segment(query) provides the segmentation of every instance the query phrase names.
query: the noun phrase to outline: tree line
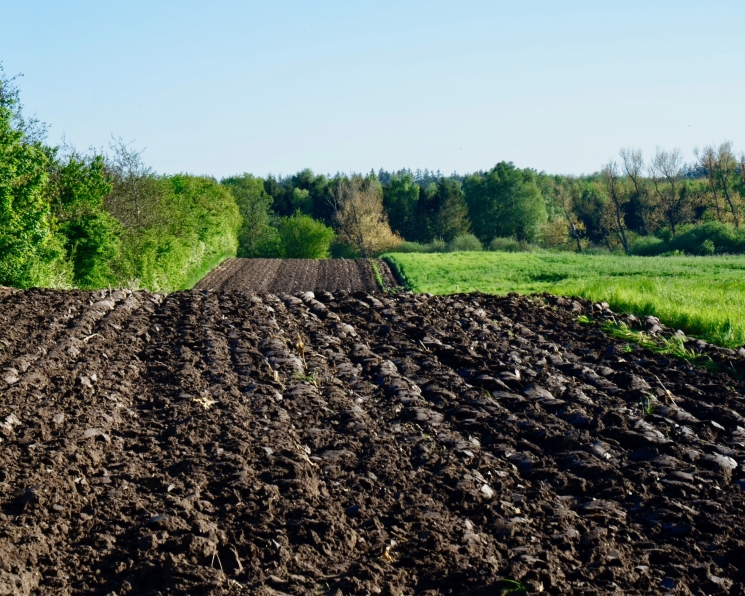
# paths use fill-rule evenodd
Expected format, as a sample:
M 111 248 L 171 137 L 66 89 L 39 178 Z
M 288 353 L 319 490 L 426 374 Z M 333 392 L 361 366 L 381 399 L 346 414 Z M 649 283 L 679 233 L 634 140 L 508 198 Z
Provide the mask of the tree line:
M 243 217 L 239 252 L 244 256 L 279 256 L 278 249 L 264 239 L 276 236 L 272 222 L 286 222 L 301 215 L 315 220 L 338 234 L 329 241 L 329 252 L 337 256 L 367 256 L 387 250 L 447 250 L 541 246 L 545 248 L 583 252 L 604 250 L 646 255 L 678 251 L 693 254 L 745 252 L 745 231 L 741 226 L 745 212 L 745 156 L 734 153 L 731 141 L 694 149 L 695 163 L 684 163 L 680 149 L 657 149 L 647 162 L 640 149 L 626 148 L 594 174 L 583 176 L 551 175 L 528 168 L 520 169 L 510 162 L 500 162 L 490 170 L 464 175 L 405 170 L 371 172 L 366 175 L 317 175 L 308 168 L 292 176 L 259 178 L 246 173 L 222 181 L 233 189 Z
M 584 243 L 622 250 L 628 254 L 649 254 L 677 247 L 685 252 L 712 254 L 716 252 L 744 252 L 734 245 L 745 240 L 741 229 L 745 191 L 745 155 L 736 156 L 730 141 L 694 149 L 695 163 L 685 164 L 680 149 L 665 150 L 658 147 L 647 162 L 640 149 L 626 148 L 619 151 L 619 159 L 610 159 L 597 174 L 582 178 L 555 177 L 548 187 L 549 195 L 561 211 L 557 234 L 568 232 L 575 242 L 580 252 Z M 698 247 L 690 244 L 692 238 L 702 239 L 704 234 L 709 236 Z
M 521 242 L 537 242 L 541 239 L 542 227 L 548 219 L 546 200 L 541 187 L 541 175 L 530 169 L 519 169 L 511 163 L 502 162 L 488 172 L 479 172 L 463 177 L 402 170 L 393 173 L 382 171 L 362 174 L 328 176 L 315 174 L 308 168 L 292 176 L 259 178 L 247 173 L 221 181 L 233 191 L 243 217 L 243 225 L 239 234 L 239 256 L 280 256 L 282 243 L 278 241 L 278 231 L 296 218 L 309 217 L 335 233 L 327 250 L 334 256 L 367 257 L 408 244 L 449 243 L 465 235 L 487 243 L 497 237 L 512 237 Z
M 517 250 L 535 247 L 582 252 L 604 250 L 646 255 L 682 252 L 692 254 L 745 253 L 745 157 L 728 141 L 694 149 L 695 162 L 685 163 L 680 150 L 657 149 L 647 160 L 639 149 L 623 149 L 596 173 L 580 177 L 552 175 L 506 162 L 466 175 L 406 169 L 355 174 L 321 175 L 306 169 L 287 177 L 239 175 L 221 179 L 185 174 L 159 175 L 143 163 L 142 154 L 118 139 L 106 150 L 80 152 L 71 147 L 48 145 L 46 125 L 24 116 L 15 79 L 5 77 L 0 64 L 0 285 L 96 288 L 126 286 L 168 291 L 188 287 L 225 256 L 298 258 L 369 257 L 388 251 L 482 250 Z
M 142 163 L 141 154 L 120 141 L 113 142 L 108 153 L 101 151 L 79 152 L 68 146 L 51 146 L 46 143 L 46 125 L 24 116 L 15 79 L 5 77 L 0 66 L 0 284 L 21 287 L 39 286 L 65 288 L 143 287 L 157 291 L 168 291 L 188 287 L 223 257 L 236 254 L 241 218 L 230 190 L 211 178 L 183 174 L 172 176 L 158 175 Z

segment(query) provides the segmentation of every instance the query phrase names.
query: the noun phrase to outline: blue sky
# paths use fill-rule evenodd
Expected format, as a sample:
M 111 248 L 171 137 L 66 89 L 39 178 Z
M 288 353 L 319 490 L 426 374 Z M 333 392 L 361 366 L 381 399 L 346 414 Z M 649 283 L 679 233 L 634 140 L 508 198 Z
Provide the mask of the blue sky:
M 590 173 L 627 146 L 641 147 L 648 156 L 656 146 L 681 148 L 690 161 L 694 147 L 730 139 L 738 152 L 745 150 L 745 1 L 529 1 L 285 1 L 74 1 L 0 0 L 0 57 L 7 75 L 24 73 L 20 83 L 25 111 L 51 124 L 50 141 L 65 139 L 79 148 L 107 146 L 112 134 L 145 149 L 144 160 L 161 173 L 189 172 L 220 177 L 240 172 L 290 174 L 307 166 L 322 174 L 410 167 L 465 172 L 489 168 L 502 159 L 554 173 Z

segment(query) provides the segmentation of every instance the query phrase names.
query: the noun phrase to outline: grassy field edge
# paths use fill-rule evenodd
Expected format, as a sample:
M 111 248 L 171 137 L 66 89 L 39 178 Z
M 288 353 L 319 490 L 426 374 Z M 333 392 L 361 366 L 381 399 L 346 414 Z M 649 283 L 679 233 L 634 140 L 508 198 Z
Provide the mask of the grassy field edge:
M 382 257 L 396 273 L 407 288 L 413 291 L 440 294 L 479 292 L 502 295 L 512 291 L 523 294 L 542 293 L 582 297 L 595 302 L 607 301 L 613 310 L 638 316 L 654 315 L 667 325 L 683 330 L 687 334 L 721 346 L 734 348 L 745 344 L 745 257 L 638 257 L 586 255 L 567 253 L 477 253 L 404 254 L 390 253 Z

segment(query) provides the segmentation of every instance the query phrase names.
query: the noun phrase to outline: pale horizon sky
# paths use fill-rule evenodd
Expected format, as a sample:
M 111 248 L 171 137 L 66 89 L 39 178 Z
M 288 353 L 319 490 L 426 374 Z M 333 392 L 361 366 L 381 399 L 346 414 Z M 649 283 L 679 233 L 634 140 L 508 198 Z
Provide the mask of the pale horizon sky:
M 539 0 L 516 3 L 493 0 L 364 2 L 332 0 L 251 2 L 227 1 L 78 1 L 0 0 L 0 58 L 7 76 L 24 73 L 19 82 L 25 113 L 50 124 L 49 142 L 58 144 L 63 136 L 77 148 L 107 148 L 113 134 L 144 150 L 143 160 L 160 173 L 187 172 L 221 177 L 241 173 L 288 175 L 307 167 L 321 173 L 418 168 L 463 173 L 490 168 L 502 160 L 552 173 L 578 174 L 595 172 L 625 146 L 640 147 L 648 158 L 655 147 L 681 148 L 690 162 L 695 147 L 731 139 L 738 154 L 745 150 L 745 2 Z

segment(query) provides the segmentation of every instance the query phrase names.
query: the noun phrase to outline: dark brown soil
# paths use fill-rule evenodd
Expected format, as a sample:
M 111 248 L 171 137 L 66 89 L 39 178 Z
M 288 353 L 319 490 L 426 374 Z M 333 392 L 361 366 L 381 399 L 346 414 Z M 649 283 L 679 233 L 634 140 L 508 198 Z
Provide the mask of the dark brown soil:
M 292 259 L 228 259 L 197 284 L 196 289 L 205 289 L 221 291 L 240 291 L 263 292 L 276 294 L 309 291 L 362 291 L 374 293 L 380 291 L 369 261 L 365 260 L 332 259 L 326 260 Z M 382 261 L 376 261 L 379 270 L 387 284 L 395 280 L 387 264 Z
M 30 291 L 0 294 L 0 594 L 482 594 L 499 595 L 519 580 L 532 594 L 744 594 L 745 528 L 742 491 L 745 486 L 745 385 L 738 380 L 625 347 L 575 319 L 588 305 L 552 297 L 377 295 L 341 292 L 279 296 L 195 291 L 163 297 L 146 293 Z

